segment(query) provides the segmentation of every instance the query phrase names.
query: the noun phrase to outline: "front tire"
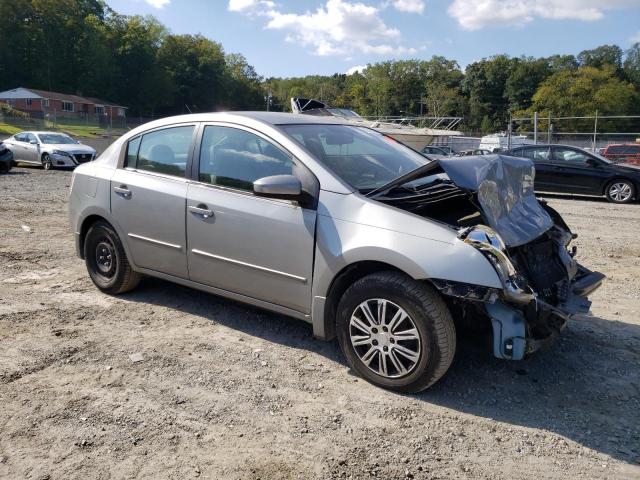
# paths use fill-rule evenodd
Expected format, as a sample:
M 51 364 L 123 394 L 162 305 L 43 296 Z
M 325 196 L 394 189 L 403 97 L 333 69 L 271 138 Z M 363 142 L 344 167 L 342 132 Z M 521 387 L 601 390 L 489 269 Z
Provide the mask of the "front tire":
M 630 203 L 633 199 L 635 195 L 635 188 L 631 181 L 620 179 L 611 182 L 606 189 L 606 196 L 609 201 L 613 203 L 620 203 L 618 204 Z
M 48 171 L 53 169 L 53 164 L 51 159 L 49 155 L 45 153 L 42 157 L 41 161 L 44 171 Z
M 378 386 L 392 390 L 409 393 L 416 393 L 433 385 L 445 374 L 452 362 L 456 347 L 455 327 L 450 312 L 437 292 L 430 286 L 397 272 L 379 272 L 367 276 L 354 283 L 344 294 L 338 306 L 337 321 L 338 340 L 349 365 L 368 381 Z
M 89 274 L 96 287 L 106 294 L 117 295 L 131 290 L 137 286 L 141 277 L 139 273 L 132 270 L 121 242 L 117 234 L 109 224 L 100 220 L 90 227 L 85 237 L 84 248 L 85 263 Z

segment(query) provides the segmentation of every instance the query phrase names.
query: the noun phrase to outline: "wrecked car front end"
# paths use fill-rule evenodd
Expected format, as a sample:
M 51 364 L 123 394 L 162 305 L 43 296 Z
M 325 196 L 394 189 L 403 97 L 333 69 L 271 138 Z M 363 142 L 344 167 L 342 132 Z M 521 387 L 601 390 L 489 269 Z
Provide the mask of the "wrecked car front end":
M 533 193 L 534 167 L 529 160 L 498 155 L 491 156 L 439 159 L 428 174 L 381 193 L 376 199 L 433 220 L 443 222 L 458 230 L 458 238 L 481 252 L 494 268 L 503 288 L 498 289 L 436 279 L 432 280 L 459 316 L 476 321 L 481 317 L 490 322 L 493 333 L 493 352 L 499 358 L 518 360 L 553 340 L 565 326 L 571 315 L 588 312 L 591 304 L 587 296 L 601 285 L 604 275 L 581 266 L 576 260 L 576 248 L 569 245 L 576 237 L 559 214 L 544 202 L 537 199 Z

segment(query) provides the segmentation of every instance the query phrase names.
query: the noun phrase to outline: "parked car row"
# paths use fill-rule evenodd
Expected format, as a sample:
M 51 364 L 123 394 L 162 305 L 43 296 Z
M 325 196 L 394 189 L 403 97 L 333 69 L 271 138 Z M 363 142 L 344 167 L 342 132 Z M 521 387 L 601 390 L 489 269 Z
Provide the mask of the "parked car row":
M 535 190 L 541 192 L 548 192 L 578 194 L 597 196 L 605 196 L 610 201 L 616 203 L 628 203 L 636 199 L 640 188 L 640 165 L 624 164 L 615 164 L 603 156 L 577 147 L 562 145 L 539 144 L 519 147 L 504 153 L 508 155 L 527 158 L 534 162 L 536 172 L 535 177 Z
M 602 154 L 594 153 L 575 146 L 542 144 L 521 144 L 509 150 L 502 150 L 501 154 L 527 158 L 533 161 L 536 169 L 535 182 L 535 191 L 596 196 L 604 196 L 610 201 L 616 203 L 627 203 L 637 200 L 640 192 L 640 144 L 620 145 L 610 145 L 604 149 Z M 441 146 L 426 146 L 421 153 L 438 159 L 452 156 Z M 495 153 L 484 149 L 469 149 L 453 153 L 457 157 L 477 155 L 488 155 Z M 627 163 L 618 163 L 625 159 Z
M 14 164 L 22 163 L 41 166 L 46 170 L 61 167 L 74 167 L 80 164 L 88 162 L 95 158 L 96 152 L 92 147 L 82 144 L 64 133 L 40 131 L 24 132 L 13 135 L 3 142 L 4 147 L 12 152 Z

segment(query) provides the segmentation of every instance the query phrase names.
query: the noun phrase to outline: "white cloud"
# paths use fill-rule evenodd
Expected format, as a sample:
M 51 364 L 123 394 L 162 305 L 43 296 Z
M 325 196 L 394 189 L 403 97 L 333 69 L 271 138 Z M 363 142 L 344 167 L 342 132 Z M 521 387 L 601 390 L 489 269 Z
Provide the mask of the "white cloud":
M 423 13 L 425 6 L 425 2 L 422 0 L 393 0 L 392 4 L 397 10 L 405 12 L 414 13 Z
M 312 49 L 315 54 L 323 56 L 332 55 L 347 55 L 353 52 L 391 56 L 416 53 L 416 49 L 403 47 L 399 43 L 401 37 L 399 29 L 388 27 L 380 16 L 378 8 L 358 2 L 343 0 L 326 0 L 325 5 L 320 7 L 314 12 L 308 11 L 302 14 L 282 12 L 269 0 L 230 0 L 228 9 L 246 14 L 261 15 L 268 18 L 266 28 L 283 31 L 286 35 L 285 40 Z
M 365 65 L 357 65 L 350 68 L 346 71 L 346 75 L 352 75 L 356 73 L 361 73 L 368 67 Z
M 639 30 L 636 34 L 629 38 L 629 39 L 632 44 L 639 43 L 640 43 L 640 32 Z
M 605 10 L 640 6 L 640 0 L 573 0 L 454 0 L 448 10 L 449 15 L 457 20 L 464 29 L 471 30 L 477 30 L 489 26 L 523 25 L 532 21 L 536 18 L 561 19 L 572 19 L 586 21 L 594 21 L 603 18 Z
M 163 8 L 170 3 L 171 0 L 145 0 L 147 4 L 148 4 L 156 8 L 161 9 Z
M 228 11 L 245 12 L 252 12 L 256 13 L 256 10 L 261 9 L 273 9 L 275 6 L 274 2 L 267 0 L 229 0 L 228 7 Z

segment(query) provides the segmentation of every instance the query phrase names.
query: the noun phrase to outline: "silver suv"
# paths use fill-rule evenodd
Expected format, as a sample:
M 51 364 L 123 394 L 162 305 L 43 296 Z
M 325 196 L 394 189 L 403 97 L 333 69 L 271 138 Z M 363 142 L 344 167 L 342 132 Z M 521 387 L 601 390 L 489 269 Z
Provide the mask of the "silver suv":
M 413 393 L 433 385 L 450 367 L 456 348 L 456 329 L 482 325 L 493 333 L 493 352 L 498 358 L 519 360 L 556 336 L 572 314 L 589 311 L 588 294 L 599 286 L 604 277 L 577 264 L 567 246 L 574 236 L 559 215 L 533 195 L 534 168 L 528 160 L 497 155 L 433 160 L 374 130 L 342 123 L 339 119 L 262 112 L 201 114 L 169 118 L 143 125 L 116 141 L 95 161 L 76 168 L 71 188 L 70 213 L 78 255 L 84 259 L 91 279 L 104 293 L 119 294 L 135 288 L 142 275 L 158 277 L 311 322 L 315 336 L 327 340 L 337 337 L 349 365 L 367 380 L 382 387 Z

